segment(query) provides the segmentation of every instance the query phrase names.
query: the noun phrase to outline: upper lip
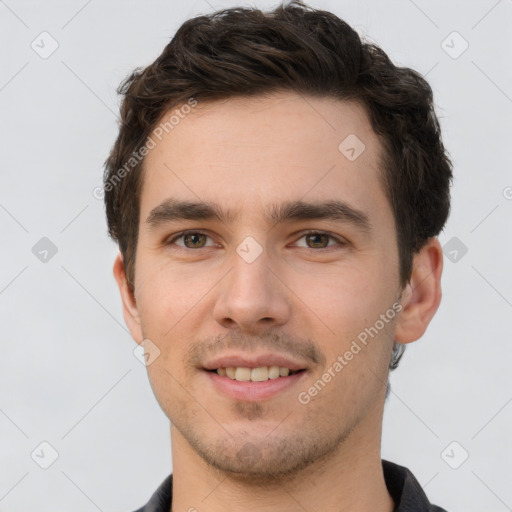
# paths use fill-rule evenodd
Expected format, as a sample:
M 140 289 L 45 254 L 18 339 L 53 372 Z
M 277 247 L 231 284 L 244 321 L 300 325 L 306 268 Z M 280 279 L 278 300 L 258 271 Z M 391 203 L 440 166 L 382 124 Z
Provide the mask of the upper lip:
M 306 365 L 283 355 L 277 354 L 264 353 L 260 354 L 245 354 L 241 355 L 229 354 L 217 357 L 204 364 L 204 369 L 209 370 L 215 370 L 219 368 L 236 367 L 241 367 L 254 368 L 268 366 L 266 367 L 274 366 L 285 367 L 293 371 L 297 371 L 302 369 L 306 369 Z

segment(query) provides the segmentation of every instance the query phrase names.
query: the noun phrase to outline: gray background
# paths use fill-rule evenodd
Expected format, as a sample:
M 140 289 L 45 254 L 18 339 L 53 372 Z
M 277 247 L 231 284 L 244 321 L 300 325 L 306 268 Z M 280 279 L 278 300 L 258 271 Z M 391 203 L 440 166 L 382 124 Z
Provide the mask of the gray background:
M 0 199 L 2 250 L 0 285 L 2 339 L 0 415 L 0 511 L 130 511 L 143 504 L 171 469 L 169 424 L 153 397 L 144 367 L 133 354 L 135 344 L 123 324 L 120 301 L 111 270 L 116 248 L 107 237 L 102 203 L 92 193 L 101 184 L 102 166 L 115 137 L 118 100 L 114 88 L 134 67 L 151 63 L 184 20 L 192 15 L 247 2 L 200 0 L 195 2 L 71 0 L 47 2 L 0 0 L 0 30 L 3 55 L 0 80 L 2 185 Z M 448 1 L 311 1 L 313 6 L 331 10 L 383 47 L 397 63 L 410 66 L 425 74 L 433 87 L 446 143 L 454 162 L 453 212 L 440 239 L 446 249 L 442 304 L 424 337 L 409 347 L 399 368 L 392 376 L 393 391 L 385 408 L 382 456 L 412 469 L 432 501 L 452 511 L 512 511 L 511 363 L 512 273 L 512 194 L 511 153 L 512 73 L 510 69 L 512 12 L 511 0 Z M 52 449 L 44 441 L 60 454 L 47 470 L 39 466 L 52 463 Z M 258 7 L 274 6 L 275 2 L 255 1 Z M 53 256 L 49 245 L 46 236 L 58 250 Z

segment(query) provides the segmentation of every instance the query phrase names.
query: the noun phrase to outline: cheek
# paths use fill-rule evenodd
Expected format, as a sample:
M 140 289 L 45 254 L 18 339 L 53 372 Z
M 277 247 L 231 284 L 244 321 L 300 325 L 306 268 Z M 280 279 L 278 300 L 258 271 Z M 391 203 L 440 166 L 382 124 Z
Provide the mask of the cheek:
M 159 348 L 159 355 L 147 368 L 148 376 L 153 392 L 160 406 L 170 418 L 176 418 L 180 410 L 184 410 L 189 399 L 185 389 L 190 389 L 191 371 L 183 366 L 186 348 L 197 333 L 192 326 L 197 324 L 194 314 L 198 314 L 203 296 L 208 288 L 212 287 L 211 278 L 195 271 L 178 268 L 169 262 L 162 263 L 156 259 L 152 260 L 148 257 L 141 257 L 137 263 L 141 269 L 136 282 L 136 300 L 141 319 L 144 338 L 150 339 Z
M 330 369 L 336 376 L 333 388 L 340 386 L 338 395 L 349 401 L 351 396 L 358 396 L 362 389 L 366 388 L 375 390 L 381 387 L 386 378 L 396 314 L 392 307 L 394 300 L 393 291 L 392 270 L 384 268 L 384 264 L 375 260 L 374 265 L 366 264 L 323 276 L 301 276 L 297 282 L 300 286 L 297 295 L 307 307 L 307 323 L 317 325 L 311 333 L 326 357 L 326 370 Z M 335 361 L 339 361 L 337 367 L 332 367 Z M 380 317 L 387 314 L 384 321 Z
M 316 314 L 338 336 L 345 337 L 346 334 L 354 334 L 353 329 L 363 328 L 369 324 L 373 324 L 379 315 L 391 307 L 393 300 L 391 275 L 377 259 L 367 258 L 368 260 L 345 265 L 330 271 L 304 273 L 288 274 L 290 281 L 294 283 L 292 287 L 298 298 Z
M 161 260 L 141 257 L 137 264 L 140 269 L 136 282 L 136 297 L 138 309 L 144 326 L 148 331 L 148 338 L 150 333 L 159 337 L 164 337 L 171 334 L 173 328 L 182 318 L 189 315 L 200 303 L 206 292 L 214 286 L 215 280 L 213 274 L 193 265 L 178 265 L 174 262 L 169 261 L 162 263 Z

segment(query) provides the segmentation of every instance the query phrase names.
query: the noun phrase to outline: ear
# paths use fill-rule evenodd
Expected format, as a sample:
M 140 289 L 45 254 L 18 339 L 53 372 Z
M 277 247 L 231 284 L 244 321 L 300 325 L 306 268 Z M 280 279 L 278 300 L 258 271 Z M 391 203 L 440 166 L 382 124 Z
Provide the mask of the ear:
M 443 254 L 441 245 L 436 237 L 431 237 L 427 243 L 414 257 L 411 278 L 403 293 L 401 303 L 403 308 L 399 315 L 395 328 L 395 340 L 400 343 L 408 343 L 417 340 L 424 334 L 440 303 L 442 294 L 440 281 L 443 267 Z
M 142 342 L 143 338 L 140 319 L 134 295 L 129 288 L 126 276 L 122 255 L 120 252 L 115 259 L 113 269 L 113 273 L 118 285 L 120 291 L 123 307 L 123 314 L 125 322 L 129 329 L 134 340 L 139 344 Z

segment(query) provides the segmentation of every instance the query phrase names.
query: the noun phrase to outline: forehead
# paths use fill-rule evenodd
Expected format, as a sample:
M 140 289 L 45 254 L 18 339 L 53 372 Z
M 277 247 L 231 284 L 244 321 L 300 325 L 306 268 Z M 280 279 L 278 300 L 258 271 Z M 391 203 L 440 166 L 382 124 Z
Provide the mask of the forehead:
M 381 184 L 382 170 L 382 146 L 371 125 L 363 107 L 357 104 L 324 97 L 319 98 L 283 91 L 271 95 L 198 103 L 195 107 L 179 112 L 179 106 L 164 115 L 159 125 L 165 128 L 165 123 L 172 115 L 174 123 L 158 133 L 158 137 L 152 136 L 155 146 L 146 157 L 144 167 L 144 183 L 141 200 L 141 219 L 145 219 L 150 211 L 161 202 L 171 197 L 183 200 L 199 200 L 218 203 L 233 211 L 245 211 L 248 216 L 264 212 L 266 205 L 303 199 L 317 200 L 342 199 L 374 216 L 391 215 Z

